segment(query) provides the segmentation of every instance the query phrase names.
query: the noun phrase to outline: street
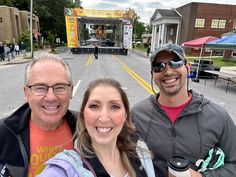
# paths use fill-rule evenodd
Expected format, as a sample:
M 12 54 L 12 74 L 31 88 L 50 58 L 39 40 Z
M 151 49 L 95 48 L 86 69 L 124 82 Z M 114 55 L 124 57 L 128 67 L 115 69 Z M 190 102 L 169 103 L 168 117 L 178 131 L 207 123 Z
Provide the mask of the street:
M 149 96 L 152 92 L 150 81 L 150 65 L 149 60 L 147 57 L 131 52 L 127 56 L 123 55 L 117 55 L 99 54 L 98 60 L 95 60 L 93 55 L 89 54 L 73 54 L 68 50 L 62 50 L 59 55 L 67 61 L 71 67 L 73 75 L 74 87 L 73 99 L 72 99 L 70 108 L 74 110 L 79 110 L 80 103 L 81 103 L 84 91 L 90 81 L 97 78 L 110 77 L 119 81 L 128 95 L 131 106 L 137 102 Z M 1 118 L 9 114 L 22 104 L 24 103 L 23 87 L 24 81 L 24 70 L 26 63 L 20 63 L 22 64 L 6 65 L 0 66 L 0 118 Z M 219 79 L 215 85 L 213 80 L 207 79 L 206 85 L 202 79 L 199 83 L 192 82 L 190 79 L 190 88 L 192 88 L 196 91 L 203 94 L 212 101 L 222 106 L 226 109 L 236 123 L 236 110 L 234 109 L 236 106 L 236 89 L 235 85 L 231 84 L 227 93 L 225 90 L 227 82 Z

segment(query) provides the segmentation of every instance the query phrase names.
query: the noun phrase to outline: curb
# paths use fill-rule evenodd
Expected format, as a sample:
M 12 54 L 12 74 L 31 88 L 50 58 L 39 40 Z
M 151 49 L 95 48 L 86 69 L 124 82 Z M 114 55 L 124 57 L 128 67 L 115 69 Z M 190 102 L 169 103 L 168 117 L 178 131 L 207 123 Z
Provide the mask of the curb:
M 9 61 L 1 62 L 0 61 L 0 66 L 7 65 L 21 64 L 26 63 L 32 60 L 33 59 L 28 56 L 30 55 L 29 52 L 27 52 L 27 56 L 17 56 L 20 58 L 16 58 Z M 34 54 L 44 52 L 49 52 L 49 50 L 47 49 L 43 50 L 42 48 L 42 50 L 38 50 L 34 52 Z
M 32 60 L 32 58 L 28 59 L 23 58 L 21 59 L 15 59 L 14 61 L 14 59 L 10 61 L 4 63 L 0 63 L 0 65 L 8 65 L 21 64 L 26 63 Z
M 147 55 L 145 52 L 137 50 L 138 49 L 132 49 L 131 52 L 146 58 L 150 58 L 149 57 L 151 54 L 148 56 Z

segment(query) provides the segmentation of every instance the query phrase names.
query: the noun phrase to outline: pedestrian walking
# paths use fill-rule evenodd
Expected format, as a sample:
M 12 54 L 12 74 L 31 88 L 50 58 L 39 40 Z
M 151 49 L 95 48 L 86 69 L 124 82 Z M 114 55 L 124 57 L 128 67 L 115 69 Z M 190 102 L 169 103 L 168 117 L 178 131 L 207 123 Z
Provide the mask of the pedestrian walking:
M 7 58 L 9 62 L 11 59 L 11 52 L 9 44 L 8 44 L 6 45 L 5 46 L 5 55 Z
M 0 57 L 1 61 L 5 61 L 5 50 L 4 46 L 2 42 L 0 42 Z
M 10 51 L 11 59 L 14 59 L 16 57 L 14 56 L 15 46 L 12 44 L 10 44 L 9 47 L 10 47 Z
M 23 55 L 23 56 L 27 56 L 26 51 L 26 46 L 24 42 L 21 42 L 20 49 Z
M 94 55 L 95 59 L 98 59 L 98 47 L 95 43 L 94 51 Z
M 149 56 L 150 50 L 150 45 L 148 45 L 147 52 L 147 56 Z
M 16 56 L 19 56 L 20 55 L 19 51 L 20 51 L 19 45 L 16 43 L 14 49 L 15 47 L 15 52 Z

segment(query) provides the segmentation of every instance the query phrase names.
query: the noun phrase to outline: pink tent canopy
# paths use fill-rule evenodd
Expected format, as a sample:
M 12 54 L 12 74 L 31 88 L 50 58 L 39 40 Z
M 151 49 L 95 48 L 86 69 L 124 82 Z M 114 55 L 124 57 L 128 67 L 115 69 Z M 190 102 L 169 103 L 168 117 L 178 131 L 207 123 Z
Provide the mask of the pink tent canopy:
M 207 36 L 205 37 L 199 38 L 189 41 L 183 42 L 182 45 L 183 47 L 198 48 L 204 48 L 204 45 L 208 42 L 213 41 L 218 39 L 218 38 L 211 36 Z
M 200 61 L 202 56 L 204 45 L 208 42 L 210 42 L 218 39 L 218 38 L 211 36 L 207 36 L 205 37 L 199 38 L 189 41 L 183 42 L 182 45 L 184 47 L 197 48 L 201 48 L 199 59 L 198 63 L 197 70 L 196 78 L 198 78 L 199 73 Z

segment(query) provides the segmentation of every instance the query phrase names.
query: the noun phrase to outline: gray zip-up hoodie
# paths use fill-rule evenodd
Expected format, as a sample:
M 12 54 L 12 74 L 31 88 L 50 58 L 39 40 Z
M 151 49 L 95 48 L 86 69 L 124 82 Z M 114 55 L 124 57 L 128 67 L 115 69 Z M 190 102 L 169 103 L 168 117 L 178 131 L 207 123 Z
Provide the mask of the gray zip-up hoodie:
M 136 128 L 137 133 L 146 143 L 148 147 L 153 153 L 154 157 L 153 160 L 156 177 L 167 177 L 167 160 L 174 154 L 179 154 L 185 156 L 190 162 L 191 169 L 197 170 L 195 164 L 197 160 L 206 158 L 210 149 L 216 146 L 222 149 L 225 154 L 225 165 L 215 170 L 204 171 L 202 175 L 208 177 L 236 177 L 236 126 L 226 111 L 221 107 L 198 94 L 192 91 L 192 100 L 181 113 L 173 126 L 165 111 L 161 109 L 156 100 L 159 95 L 153 95 L 146 99 L 134 105 L 132 109 L 132 115 Z

